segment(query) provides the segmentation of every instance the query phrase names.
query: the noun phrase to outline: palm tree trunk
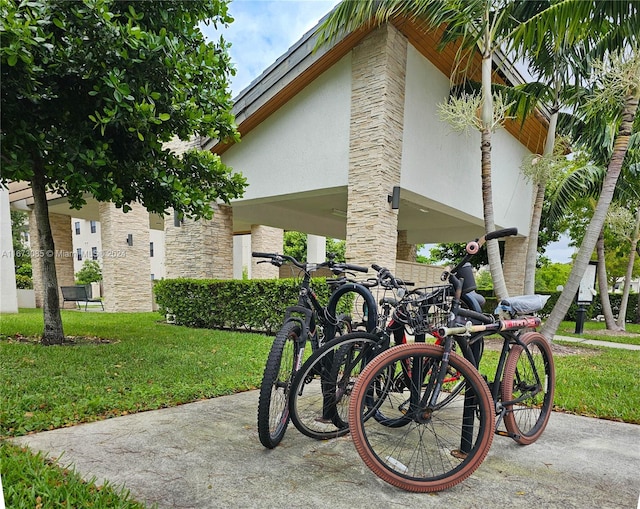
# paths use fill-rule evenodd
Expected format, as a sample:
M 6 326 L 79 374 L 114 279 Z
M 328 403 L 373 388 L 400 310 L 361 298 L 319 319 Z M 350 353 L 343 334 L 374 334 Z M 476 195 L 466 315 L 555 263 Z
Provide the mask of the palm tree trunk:
M 481 133 L 481 173 L 483 208 L 485 230 L 487 233 L 496 231 L 492 192 L 492 176 L 491 155 L 492 141 L 493 103 L 491 88 L 492 54 L 488 51 L 484 51 L 482 61 L 482 121 L 483 127 Z M 504 276 L 498 241 L 493 239 L 487 243 L 487 252 L 490 270 L 493 282 L 494 292 L 498 299 L 505 299 L 509 298 Z M 490 48 L 490 34 L 486 34 L 485 48 Z
M 535 275 L 536 271 L 538 240 L 547 181 L 546 176 L 542 176 L 537 184 L 536 194 L 533 207 L 527 249 L 525 267 L 524 294 L 529 295 L 535 293 Z M 558 106 L 557 102 L 550 117 L 549 126 L 545 143 L 544 155 L 549 155 L 554 152 L 558 115 Z
M 541 330 L 542 334 L 548 339 L 552 339 L 565 316 L 575 296 L 596 244 L 600 232 L 604 225 L 605 217 L 613 197 L 614 190 L 626 155 L 633 127 L 633 122 L 638 106 L 638 97 L 640 90 L 634 90 L 633 94 L 625 97 L 622 119 L 614 145 L 612 155 L 608 166 L 601 193 L 592 219 L 588 227 L 581 246 L 575 260 L 566 285 L 547 320 Z
M 535 291 L 535 278 L 537 258 L 537 248 L 539 232 L 546 188 L 546 182 L 539 182 L 536 187 L 536 194 L 533 207 L 528 240 L 525 267 L 524 295 L 532 295 Z
M 604 233 L 604 229 L 601 231 L 596 244 L 597 260 L 597 274 L 598 286 L 603 314 L 605 319 L 606 329 L 609 330 L 618 330 L 613 314 L 610 302 L 608 290 L 608 281 L 605 258 Z
M 626 314 L 628 303 L 630 290 L 630 286 L 638 243 L 640 239 L 640 206 L 637 207 L 636 214 L 636 220 L 631 239 L 631 248 L 625 278 L 619 313 L 617 321 L 617 325 L 621 331 L 626 329 Z M 640 311 L 640 305 L 638 307 Z
M 61 344 L 64 338 L 63 328 L 60 311 L 57 277 L 55 263 L 55 248 L 49 220 L 48 204 L 46 195 L 45 174 L 39 160 L 36 165 L 31 183 L 34 201 L 34 211 L 37 228 L 38 261 L 41 265 L 41 270 L 43 281 L 43 299 L 44 329 L 42 337 L 42 344 L 46 345 Z

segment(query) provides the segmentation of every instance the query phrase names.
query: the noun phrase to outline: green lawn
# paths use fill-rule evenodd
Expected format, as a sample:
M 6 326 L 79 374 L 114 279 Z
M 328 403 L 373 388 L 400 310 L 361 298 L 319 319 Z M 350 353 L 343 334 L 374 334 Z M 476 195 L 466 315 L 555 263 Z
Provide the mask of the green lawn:
M 625 327 L 625 332 L 617 334 L 606 331 L 604 322 L 585 321 L 582 334 L 575 334 L 575 322 L 563 322 L 558 329 L 557 334 L 566 336 L 577 337 L 585 339 L 605 341 L 610 341 L 629 344 L 640 345 L 640 325 L 627 323 Z
M 43 328 L 41 310 L 25 310 L 16 315 L 1 315 L 0 320 L 0 439 L 117 416 L 139 411 L 160 408 L 255 388 L 259 385 L 272 338 L 258 334 L 196 329 L 162 324 L 160 315 L 152 313 L 122 314 L 70 311 L 62 311 L 65 333 L 70 336 L 95 338 L 91 341 L 79 340 L 73 345 L 43 347 L 34 338 Z M 576 354 L 555 356 L 557 377 L 555 404 L 557 410 L 640 424 L 640 394 L 635 383 L 640 377 L 640 352 L 593 347 Z M 48 499 L 42 506 L 143 507 L 128 498 L 127 493 L 82 482 L 76 474 L 58 468 L 39 455 L 35 456 L 2 440 L 0 444 L 0 468 L 8 507 L 37 507 L 39 496 Z M 562 324 L 568 332 L 575 324 Z M 618 341 L 617 337 L 606 336 L 607 340 Z M 558 334 L 569 334 L 563 328 Z

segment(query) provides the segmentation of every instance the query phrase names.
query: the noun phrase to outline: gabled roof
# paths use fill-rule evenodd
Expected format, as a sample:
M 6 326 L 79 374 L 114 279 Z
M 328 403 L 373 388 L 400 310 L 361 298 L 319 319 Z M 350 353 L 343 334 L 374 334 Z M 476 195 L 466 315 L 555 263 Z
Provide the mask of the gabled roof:
M 330 14 L 327 14 L 282 56 L 268 68 L 235 98 L 233 110 L 240 135 L 245 135 L 276 111 L 354 48 L 365 36 L 377 27 L 371 26 L 361 28 L 313 51 L 318 40 L 317 29 Z M 451 44 L 442 51 L 436 49 L 442 30 L 427 28 L 423 23 L 404 17 L 398 17 L 390 21 L 408 40 L 416 49 L 446 76 L 450 79 L 455 71 L 456 47 Z M 504 125 L 510 133 L 534 153 L 542 153 L 548 124 L 547 119 L 538 111 L 522 122 L 508 119 Z M 494 58 L 494 81 L 500 83 L 519 84 L 524 82 L 523 78 L 505 56 L 497 54 Z M 471 68 L 465 75 L 480 82 L 480 54 L 475 54 Z M 223 153 L 230 145 L 211 139 L 206 146 L 216 153 Z

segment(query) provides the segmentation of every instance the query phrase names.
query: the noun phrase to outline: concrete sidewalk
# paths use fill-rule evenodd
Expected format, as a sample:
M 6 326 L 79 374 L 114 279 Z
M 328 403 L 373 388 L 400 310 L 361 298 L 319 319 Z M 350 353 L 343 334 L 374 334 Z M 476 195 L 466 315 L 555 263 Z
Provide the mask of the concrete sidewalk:
M 136 500 L 164 508 L 321 508 L 346 509 L 378 507 L 533 508 L 590 508 L 637 509 L 640 491 L 640 426 L 554 413 L 541 440 L 523 448 L 508 438 L 496 436 L 488 457 L 471 477 L 448 491 L 431 494 L 413 494 L 395 488 L 380 480 L 367 469 L 357 454 L 349 437 L 321 442 L 306 438 L 290 425 L 282 443 L 274 450 L 265 450 L 259 442 L 256 428 L 257 390 L 239 394 L 20 437 L 12 441 L 59 458 L 63 465 L 72 464 L 87 480 L 95 476 L 99 484 L 105 479 L 116 485 L 124 485 Z
M 555 335 L 554 337 L 554 341 L 561 341 L 570 342 L 578 344 L 583 344 L 595 346 L 614 348 L 620 349 L 633 350 L 640 350 L 640 345 L 631 344 L 597 340 L 593 340 L 585 338 L 581 338 Z

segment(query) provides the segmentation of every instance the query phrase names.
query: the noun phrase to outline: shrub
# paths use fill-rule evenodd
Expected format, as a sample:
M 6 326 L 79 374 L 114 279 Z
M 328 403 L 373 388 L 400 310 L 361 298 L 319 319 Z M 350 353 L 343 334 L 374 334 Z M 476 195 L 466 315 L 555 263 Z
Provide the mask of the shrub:
M 155 282 L 154 289 L 156 301 L 162 314 L 171 314 L 175 316 L 175 323 L 193 327 L 258 331 L 275 334 L 283 322 L 286 307 L 297 303 L 300 281 L 292 279 L 254 280 L 165 279 Z M 328 301 L 330 291 L 324 278 L 313 278 L 312 286 L 320 302 L 324 303 Z M 352 300 L 349 293 L 340 300 L 339 312 L 349 312 Z
M 26 275 L 16 274 L 16 287 L 19 289 L 32 289 L 33 287 L 33 283 L 32 278 Z

